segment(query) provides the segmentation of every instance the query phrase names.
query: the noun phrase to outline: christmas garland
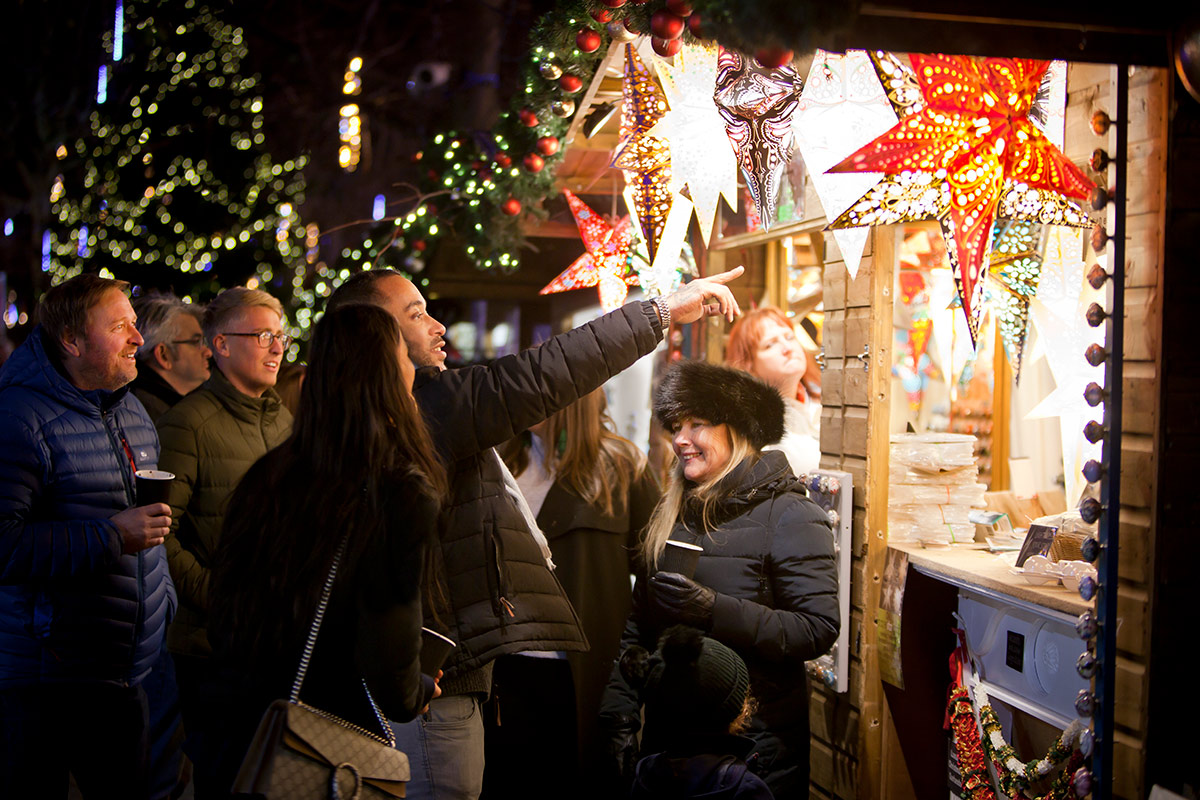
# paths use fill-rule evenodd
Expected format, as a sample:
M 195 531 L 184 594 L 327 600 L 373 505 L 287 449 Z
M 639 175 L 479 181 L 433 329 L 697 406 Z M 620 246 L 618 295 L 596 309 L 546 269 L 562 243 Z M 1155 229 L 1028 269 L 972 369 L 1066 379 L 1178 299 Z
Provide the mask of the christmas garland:
M 967 800 L 997 800 L 988 776 L 987 760 L 980 738 L 979 728 L 976 722 L 969 693 L 965 687 L 957 686 L 951 692 L 948 711 L 962 777 L 962 789 Z
M 575 113 L 577 94 L 591 82 L 609 41 L 627 41 L 643 33 L 652 35 L 655 50 L 662 55 L 674 54 L 685 41 L 714 40 L 726 47 L 755 54 L 762 62 L 791 60 L 792 51 L 806 52 L 850 25 L 857 14 L 859 1 L 779 0 L 562 0 L 531 28 L 529 58 L 523 68 L 522 83 L 496 125 L 484 132 L 446 131 L 435 136 L 414 158 L 423 168 L 412 195 L 413 205 L 405 214 L 366 228 L 363 243 L 344 247 L 331 274 L 388 265 L 411 275 L 423 271 L 428 245 L 450 232 L 479 269 L 517 270 L 524 238 L 519 222 L 524 215 L 545 216 L 540 204 L 554 190 L 554 172 L 566 149 L 561 139 Z
M 1074 747 L 1085 727 L 1075 719 L 1060 736 L 1043 758 L 1022 762 L 1012 747 L 1004 740 L 999 719 L 981 685 L 976 685 L 975 697 L 979 710 L 979 722 L 977 726 L 969 692 L 961 684 L 952 690 L 947 711 L 963 778 L 963 790 L 968 800 L 995 800 L 996 795 L 987 776 L 987 762 L 991 762 L 995 768 L 1000 791 L 1012 798 L 1033 798 L 1031 783 L 1048 777 L 1058 765 L 1063 764 L 1048 790 L 1036 800 L 1064 800 L 1071 794 L 1073 774 L 1084 763 L 1084 755 Z

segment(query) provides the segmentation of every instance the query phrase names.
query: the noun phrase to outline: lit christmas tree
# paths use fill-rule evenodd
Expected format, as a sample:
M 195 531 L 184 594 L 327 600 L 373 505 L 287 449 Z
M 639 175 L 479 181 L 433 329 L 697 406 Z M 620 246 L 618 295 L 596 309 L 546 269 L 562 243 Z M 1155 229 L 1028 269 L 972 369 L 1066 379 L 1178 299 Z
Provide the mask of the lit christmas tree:
M 305 157 L 277 163 L 266 149 L 259 78 L 240 73 L 246 50 L 241 29 L 226 23 L 209 9 L 190 0 L 182 3 L 131 2 L 123 24 L 121 18 L 103 44 L 110 54 L 117 50 L 106 81 L 103 74 L 88 134 L 59 151 L 65 170 L 53 187 L 50 255 L 44 266 L 55 284 L 84 270 L 101 268 L 140 287 L 170 289 L 182 297 L 203 302 L 221 289 L 235 285 L 262 285 L 286 303 L 295 305 L 306 275 L 306 231 L 296 212 L 303 199 Z

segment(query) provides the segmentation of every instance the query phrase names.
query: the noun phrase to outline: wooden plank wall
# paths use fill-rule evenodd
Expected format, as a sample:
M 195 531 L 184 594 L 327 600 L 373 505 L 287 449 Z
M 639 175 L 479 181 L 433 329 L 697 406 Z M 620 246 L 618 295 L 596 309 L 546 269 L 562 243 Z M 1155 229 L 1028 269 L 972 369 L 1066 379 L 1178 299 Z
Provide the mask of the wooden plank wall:
M 1159 424 L 1157 419 L 1161 369 L 1162 261 L 1165 214 L 1165 173 L 1168 79 L 1165 69 L 1132 68 L 1130 75 L 1125 272 L 1125 319 L 1120 514 L 1119 615 L 1114 754 L 1114 797 L 1145 798 L 1145 757 L 1151 586 Z M 1084 163 L 1097 146 L 1113 153 L 1115 130 L 1100 138 L 1089 128 L 1092 113 L 1100 109 L 1115 117 L 1115 66 L 1079 64 L 1069 69 L 1066 153 L 1075 163 Z M 1103 184 L 1112 179 L 1096 176 Z
M 824 233 L 825 257 L 823 279 L 825 322 L 823 333 L 825 368 L 822 376 L 821 467 L 849 472 L 853 476 L 852 563 L 851 616 L 842 623 L 850 626 L 851 667 L 848 693 L 839 694 L 815 685 L 810 700 L 812 798 L 876 797 L 881 767 L 880 751 L 884 718 L 878 677 L 869 683 L 864 676 L 875 675 L 873 621 L 886 542 L 883 536 L 886 511 L 886 496 L 881 507 L 868 501 L 867 475 L 887 473 L 887 420 L 891 335 L 892 230 L 876 230 L 870 238 L 855 280 L 850 277 L 834 237 Z M 873 451 L 868 442 L 882 442 L 882 452 Z M 868 436 L 876 426 L 881 426 L 881 436 Z M 870 347 L 866 362 L 859 357 Z

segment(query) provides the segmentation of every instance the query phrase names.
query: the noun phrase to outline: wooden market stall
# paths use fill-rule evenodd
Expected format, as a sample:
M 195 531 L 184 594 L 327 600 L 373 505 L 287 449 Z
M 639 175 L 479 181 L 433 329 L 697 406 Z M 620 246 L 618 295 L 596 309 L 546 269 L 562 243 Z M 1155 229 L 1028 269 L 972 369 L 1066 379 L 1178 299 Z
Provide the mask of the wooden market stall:
M 946 657 L 953 648 L 951 602 L 935 620 L 920 606 L 930 594 L 917 594 L 910 615 L 941 626 L 941 652 L 903 661 L 907 669 L 934 670 L 933 727 L 893 719 L 893 703 L 912 716 L 912 704 L 881 681 L 876 613 L 889 548 L 908 551 L 910 567 L 947 585 L 972 587 L 1073 619 L 1091 606 L 1063 588 L 1036 590 L 975 552 L 959 555 L 889 545 L 887 522 L 889 409 L 898 401 L 891 377 L 895 275 L 900 232 L 891 228 L 874 228 L 856 278 L 850 279 L 824 216 L 814 216 L 774 231 L 731 237 L 708 254 L 712 271 L 747 262 L 761 270 L 744 288 L 758 300 L 786 307 L 780 272 L 785 240 L 803 235 L 815 239 L 822 269 L 824 386 L 821 436 L 822 466 L 854 475 L 852 611 L 848 621 L 853 648 L 848 692 L 838 693 L 814 684 L 811 709 L 813 797 L 924 797 L 946 786 L 946 744 L 940 726 L 945 704 Z M 1128 68 L 1128 183 L 1124 222 L 1125 323 L 1121 401 L 1120 582 L 1117 598 L 1116 648 L 1106 668 L 1112 668 L 1115 692 L 1112 762 L 1107 768 L 1113 797 L 1145 797 L 1158 778 L 1147 773 L 1147 742 L 1150 737 L 1155 529 L 1161 357 L 1162 254 L 1166 207 L 1167 110 L 1173 76 L 1163 67 Z M 1096 111 L 1115 116 L 1118 66 L 1074 63 L 1069 66 L 1065 153 L 1076 163 L 1085 165 L 1096 148 L 1114 149 L 1112 130 L 1099 137 L 1090 126 Z M 997 422 L 993 467 L 1004 466 L 1008 425 Z M 707 357 L 721 359 L 721 324 L 711 323 Z M 1008 375 L 997 373 L 995 402 L 1002 408 Z M 1002 469 L 994 469 L 992 488 L 1007 488 Z M 1076 651 L 1058 655 L 1073 672 Z M 1112 229 L 1113 219 L 1098 211 L 1093 218 Z M 912 639 L 917 648 L 934 646 L 930 640 Z M 915 754 L 934 753 L 932 776 L 929 759 Z M 1089 265 L 1104 253 L 1088 252 Z M 955 563 L 972 556 L 978 563 Z M 1113 178 L 1100 174 L 1101 185 Z
M 1185 602 L 1184 521 L 1192 504 L 1164 494 L 1163 486 L 1182 487 L 1181 467 L 1196 449 L 1195 378 L 1164 373 L 1171 347 L 1189 367 L 1200 360 L 1192 348 L 1163 339 L 1165 319 L 1186 320 L 1182 296 L 1167 297 L 1168 287 L 1192 285 L 1186 269 L 1197 244 L 1196 207 L 1187 190 L 1200 176 L 1200 162 L 1188 154 L 1200 131 L 1200 104 L 1185 93 L 1169 64 L 1173 17 L 1151 9 L 1135 25 L 1119 23 L 1105 8 L 1060 10 L 1023 2 L 981 12 L 958 3 L 918 13 L 895 3 L 865 5 L 857 21 L 829 50 L 860 48 L 1067 60 L 1063 114 L 1065 155 L 1107 191 L 1087 207 L 1098 233 L 1080 236 L 1083 261 L 1105 269 L 1093 286 L 1107 293 L 1099 320 L 1108 337 L 1098 357 L 1111 387 L 1099 400 L 1105 423 L 1085 435 L 1102 444 L 1104 475 L 1095 482 L 1101 544 L 1120 544 L 1102 552 L 1099 590 L 1091 602 L 1064 588 L 1036 588 L 977 550 L 934 550 L 888 541 L 889 439 L 896 430 L 893 410 L 903 402 L 893 378 L 898 272 L 909 231 L 899 225 L 872 227 L 854 275 L 848 267 L 811 181 L 805 178 L 793 217 L 762 231 L 730 213 L 707 249 L 695 247 L 702 275 L 745 264 L 748 274 L 734 286 L 743 305 L 767 304 L 808 314 L 814 306 L 796 301 L 797 283 L 819 274 L 822 468 L 849 474 L 853 484 L 846 686 L 811 683 L 812 796 L 819 798 L 896 798 L 945 796 L 949 770 L 943 720 L 954 617 L 981 600 L 1066 629 L 1088 611 L 1099 615 L 1101 631 L 1093 646 L 1100 663 L 1093 682 L 1078 677 L 1095 706 L 1096 757 L 1090 760 L 1098 797 L 1145 798 L 1156 783 L 1179 792 L 1195 784 L 1182 743 L 1166 734 L 1174 707 L 1172 685 L 1185 669 L 1171 655 Z M 986 411 L 966 430 L 986 442 L 989 488 L 1007 491 L 1019 478 L 1009 472 L 1014 445 L 1013 375 L 995 333 L 993 370 Z M 1014 746 L 1044 749 L 1047 730 L 1070 718 L 1075 696 L 1026 701 L 1012 696 Z M 562 181 L 582 193 L 603 181 L 613 144 L 602 131 L 594 140 L 573 125 Z M 907 565 L 901 653 L 896 653 L 878 616 L 888 560 Z M 1071 673 L 1089 641 L 1057 639 L 1054 651 L 1018 657 L 1016 673 L 1053 663 L 1054 672 Z M 718 319 L 706 322 L 693 355 L 721 362 L 728 325 Z M 617 92 L 612 73 L 593 84 L 576 119 Z M 1187 433 L 1172 455 L 1177 470 L 1167 474 L 1166 431 Z M 897 665 L 906 688 L 894 685 Z M 1196 710 L 1193 696 L 1182 707 Z

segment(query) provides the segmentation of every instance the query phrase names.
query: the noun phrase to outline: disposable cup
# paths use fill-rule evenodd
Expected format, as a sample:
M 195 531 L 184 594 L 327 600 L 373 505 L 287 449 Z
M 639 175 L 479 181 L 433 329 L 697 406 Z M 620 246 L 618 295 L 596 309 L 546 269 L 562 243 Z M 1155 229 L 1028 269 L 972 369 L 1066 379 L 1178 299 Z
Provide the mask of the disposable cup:
M 673 540 L 668 540 L 664 551 L 659 562 L 659 571 L 680 573 L 689 579 L 693 577 L 703 548 L 697 545 Z
M 159 470 L 139 470 L 135 472 L 137 505 L 141 506 L 167 502 L 171 482 L 177 477 L 172 473 Z
M 422 643 L 420 659 L 422 673 L 435 677 L 450 654 L 457 646 L 453 640 L 427 627 L 422 627 Z

